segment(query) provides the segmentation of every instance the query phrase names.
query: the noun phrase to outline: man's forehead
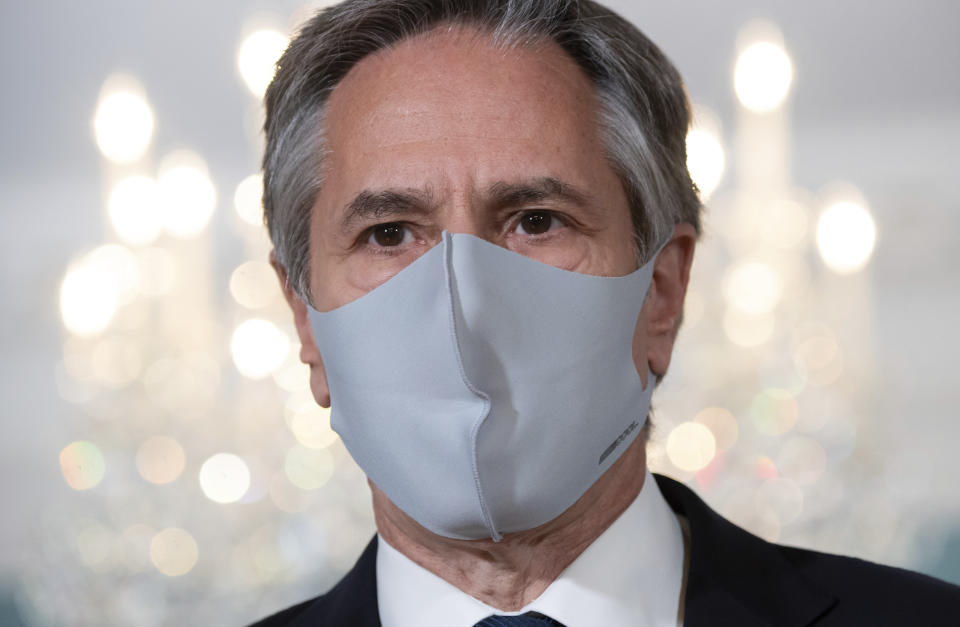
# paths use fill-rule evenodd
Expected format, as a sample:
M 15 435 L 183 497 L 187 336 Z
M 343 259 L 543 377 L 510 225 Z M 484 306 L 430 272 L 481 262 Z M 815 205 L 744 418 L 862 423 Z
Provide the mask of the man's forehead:
M 391 65 L 395 63 L 408 67 L 414 74 L 427 75 L 442 62 L 456 74 L 474 72 L 493 66 L 496 70 L 489 73 L 502 75 L 506 72 L 508 81 L 514 73 L 520 72 L 523 64 L 535 59 L 547 73 L 570 70 L 580 71 L 576 61 L 552 39 L 542 37 L 525 39 L 498 37 L 489 32 L 470 25 L 448 25 L 439 26 L 420 34 L 404 38 L 391 45 L 369 54 L 354 65 L 340 83 L 365 73 L 380 72 L 385 68 L 392 73 Z M 478 65 L 476 59 L 483 59 Z
M 549 122 L 541 111 L 529 110 L 531 98 L 549 102 L 552 108 L 579 109 L 581 114 L 591 113 L 596 104 L 593 86 L 574 60 L 554 42 L 549 41 L 506 47 L 495 45 L 492 36 L 468 27 L 436 29 L 426 34 L 404 40 L 391 47 L 368 56 L 356 64 L 332 92 L 328 105 L 328 133 L 348 126 L 350 134 L 366 128 L 391 125 L 401 118 L 411 131 L 408 139 L 414 141 L 431 136 L 431 127 L 436 126 L 436 106 L 440 102 L 447 113 L 447 122 L 460 122 L 460 133 L 451 136 L 449 127 L 443 129 L 447 138 L 468 137 L 479 129 L 472 122 L 496 120 L 501 123 L 506 137 L 525 128 L 532 130 Z M 489 124 L 482 129 L 489 132 Z
M 479 208 L 518 207 L 543 199 L 555 203 L 589 205 L 604 187 L 620 186 L 612 172 L 604 172 L 606 156 L 598 136 L 597 109 L 591 81 L 567 53 L 553 42 L 505 48 L 495 46 L 489 34 L 442 30 L 412 39 L 360 61 L 332 93 L 327 109 L 325 127 L 327 155 L 323 160 L 324 183 L 316 200 L 319 212 L 342 225 L 331 232 L 347 229 L 362 218 L 430 212 L 441 205 Z M 604 197 L 595 204 L 616 204 Z

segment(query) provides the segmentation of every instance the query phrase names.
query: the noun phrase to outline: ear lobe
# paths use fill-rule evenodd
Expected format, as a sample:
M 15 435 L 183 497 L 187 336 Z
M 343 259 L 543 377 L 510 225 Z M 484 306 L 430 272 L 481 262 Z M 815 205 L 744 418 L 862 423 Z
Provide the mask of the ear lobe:
M 329 407 L 331 402 L 328 385 L 320 352 L 313 335 L 312 326 L 310 322 L 308 306 L 292 287 L 289 283 L 285 268 L 277 261 L 274 251 L 270 251 L 269 261 L 277 274 L 286 302 L 293 312 L 295 327 L 301 346 L 299 357 L 301 362 L 310 366 L 310 382 L 311 390 L 316 401 L 323 407 Z
M 681 223 L 675 226 L 673 234 L 656 259 L 649 293 L 644 308 L 646 314 L 647 334 L 647 359 L 650 369 L 661 377 L 669 366 L 676 337 L 681 322 L 685 297 L 696 244 L 696 232 L 692 225 Z

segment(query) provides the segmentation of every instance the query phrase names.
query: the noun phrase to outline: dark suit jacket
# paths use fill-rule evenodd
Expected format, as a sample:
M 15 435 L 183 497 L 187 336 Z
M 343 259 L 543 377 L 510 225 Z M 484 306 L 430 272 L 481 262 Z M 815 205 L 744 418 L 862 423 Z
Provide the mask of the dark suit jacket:
M 715 513 L 689 488 L 665 476 L 653 475 L 670 507 L 689 521 L 691 542 L 684 617 L 684 627 L 733 627 L 872 626 L 895 625 L 960 627 L 960 588 L 921 574 L 856 559 L 768 543 L 736 526 Z M 326 594 L 284 610 L 255 624 L 260 627 L 291 626 L 379 627 L 375 568 L 377 544 L 374 537 L 350 572 Z

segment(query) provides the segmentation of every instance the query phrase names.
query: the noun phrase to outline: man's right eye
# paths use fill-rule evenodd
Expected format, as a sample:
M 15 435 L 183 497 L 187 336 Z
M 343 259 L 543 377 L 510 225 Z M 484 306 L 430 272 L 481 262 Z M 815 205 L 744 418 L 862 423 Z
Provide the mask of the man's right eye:
M 383 247 L 396 247 L 406 242 L 410 237 L 409 231 L 402 223 L 387 223 L 378 225 L 373 228 L 368 241 L 371 244 Z

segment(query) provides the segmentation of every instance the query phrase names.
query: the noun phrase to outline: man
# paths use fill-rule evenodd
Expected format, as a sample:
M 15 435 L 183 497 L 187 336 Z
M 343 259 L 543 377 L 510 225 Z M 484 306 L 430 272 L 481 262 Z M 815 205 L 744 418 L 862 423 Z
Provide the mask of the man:
M 328 593 L 263 620 L 263 625 L 747 625 L 956 624 L 960 610 L 958 589 L 927 577 L 862 561 L 768 544 L 717 516 L 686 487 L 645 470 L 650 394 L 670 363 L 700 223 L 700 203 L 685 167 L 685 139 L 689 114 L 680 76 L 660 51 L 627 21 L 589 0 L 348 0 L 317 15 L 292 42 L 267 93 L 264 208 L 274 248 L 273 261 L 291 306 L 316 402 L 332 408 L 332 423 L 369 479 L 378 533 L 349 574 Z

